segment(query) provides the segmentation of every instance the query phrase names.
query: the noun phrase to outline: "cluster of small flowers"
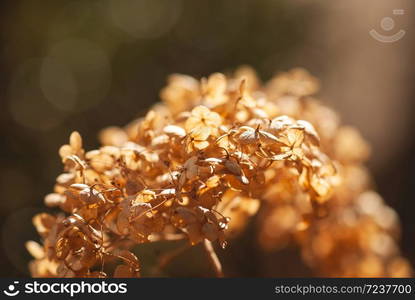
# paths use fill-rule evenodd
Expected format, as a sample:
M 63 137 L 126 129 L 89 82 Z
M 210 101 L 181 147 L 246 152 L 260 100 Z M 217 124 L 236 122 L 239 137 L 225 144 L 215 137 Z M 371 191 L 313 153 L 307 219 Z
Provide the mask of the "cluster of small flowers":
M 297 241 L 303 251 L 305 261 L 323 275 L 360 276 L 409 275 L 409 265 L 399 255 L 395 241 L 398 227 L 396 215 L 374 192 L 368 191 L 369 177 L 361 163 L 368 153 L 368 148 L 355 129 L 340 126 L 336 115 L 311 97 L 318 89 L 318 81 L 303 70 L 295 69 L 286 74 L 281 74 L 262 87 L 253 70 L 244 67 L 228 78 L 218 72 L 200 81 L 185 75 L 172 75 L 161 93 L 162 103 L 157 104 L 142 118 L 134 121 L 124 128 L 111 127 L 101 131 L 100 138 L 103 146 L 96 150 L 85 152 L 80 134 L 73 131 L 67 145 L 63 145 L 59 152 L 66 172 L 57 177 L 54 193 L 45 196 L 45 205 L 59 208 L 64 212 L 56 216 L 44 213 L 34 216 L 34 223 L 43 241 L 43 246 L 30 240 L 26 247 L 35 258 L 30 265 L 32 276 L 87 277 L 135 277 L 140 275 L 140 261 L 130 250 L 136 244 L 185 238 L 192 244 L 217 242 L 225 248 L 227 239 L 243 230 L 249 218 L 260 210 L 258 238 L 263 249 L 275 249 L 291 240 Z
M 341 125 L 337 114 L 311 96 L 319 89 L 319 82 L 303 70 L 297 69 L 274 78 L 266 86 L 266 93 L 280 109 L 280 113 L 295 118 L 302 118 L 312 123 L 319 135 L 321 148 L 333 161 L 339 181 L 328 200 L 324 204 L 314 208 L 314 212 L 308 219 L 304 218 L 302 201 L 310 196 L 300 190 L 298 183 L 289 176 L 287 168 L 279 175 L 279 179 L 263 197 L 265 204 L 260 214 L 259 233 L 259 241 L 264 249 L 275 250 L 292 241 L 296 242 L 301 248 L 304 260 L 319 276 L 370 277 L 404 277 L 411 276 L 412 272 L 409 262 L 400 255 L 397 243 L 400 232 L 398 216 L 394 210 L 386 205 L 381 197 L 371 189 L 373 184 L 369 173 L 363 164 L 370 154 L 370 148 L 355 128 Z

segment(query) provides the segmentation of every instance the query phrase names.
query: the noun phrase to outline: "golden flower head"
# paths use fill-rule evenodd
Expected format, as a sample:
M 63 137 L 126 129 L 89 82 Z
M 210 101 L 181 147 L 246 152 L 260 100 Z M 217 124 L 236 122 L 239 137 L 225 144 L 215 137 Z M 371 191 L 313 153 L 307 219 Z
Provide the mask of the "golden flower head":
M 33 221 L 43 243 L 27 242 L 27 248 L 34 258 L 30 265 L 32 276 L 71 277 L 140 277 L 141 260 L 130 250 L 144 243 L 184 239 L 192 246 L 202 242 L 209 254 L 219 275 L 221 271 L 212 243 L 225 247 L 229 239 L 242 232 L 251 217 L 257 213 L 258 243 L 266 250 L 277 249 L 294 242 L 301 247 L 305 261 L 321 275 L 370 276 L 408 275 L 411 269 L 399 254 L 395 238 L 398 232 L 397 219 L 392 209 L 386 206 L 378 195 L 369 190 L 370 177 L 360 163 L 369 153 L 368 146 L 355 129 L 340 126 L 337 114 L 310 97 L 318 88 L 318 80 L 299 68 L 279 75 L 262 86 L 251 69 L 244 67 L 231 77 L 216 73 L 200 81 L 186 75 L 173 74 L 161 92 L 162 103 L 156 104 L 145 116 L 130 123 L 125 128 L 111 127 L 100 132 L 101 147 L 85 152 L 80 133 L 72 132 L 68 143 L 59 149 L 65 172 L 57 177 L 53 192 L 45 197 L 45 204 L 63 211 L 55 216 L 44 213 L 35 216 Z

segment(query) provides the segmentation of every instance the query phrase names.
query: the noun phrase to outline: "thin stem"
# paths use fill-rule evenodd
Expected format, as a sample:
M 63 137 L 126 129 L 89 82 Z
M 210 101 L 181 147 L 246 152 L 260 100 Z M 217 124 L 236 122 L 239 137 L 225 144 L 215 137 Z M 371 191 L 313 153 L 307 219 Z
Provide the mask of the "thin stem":
M 214 249 L 212 244 L 208 239 L 204 239 L 204 249 L 205 249 L 208 256 L 209 260 L 215 271 L 217 277 L 223 278 L 224 276 L 222 269 L 222 266 L 218 257 Z

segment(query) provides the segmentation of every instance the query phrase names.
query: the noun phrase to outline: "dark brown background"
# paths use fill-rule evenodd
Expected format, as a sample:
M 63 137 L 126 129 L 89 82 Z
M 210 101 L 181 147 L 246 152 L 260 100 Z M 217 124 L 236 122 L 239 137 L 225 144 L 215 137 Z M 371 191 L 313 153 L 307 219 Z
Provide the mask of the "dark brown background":
M 80 131 L 85 140 L 86 148 L 91 149 L 98 145 L 96 135 L 101 128 L 111 125 L 123 125 L 145 111 L 155 102 L 168 74 L 178 72 L 200 77 L 216 71 L 229 71 L 242 64 L 252 65 L 265 81 L 276 72 L 299 66 L 305 67 L 322 80 L 323 87 L 320 95 L 325 102 L 339 111 L 345 122 L 359 127 L 373 147 L 373 156 L 369 163 L 380 192 L 388 203 L 398 211 L 402 222 L 402 251 L 415 265 L 415 182 L 414 95 L 414 3 L 409 1 L 374 1 L 274 1 L 270 0 L 208 1 L 177 0 L 79 1 L 60 0 L 28 1 L 0 1 L 0 230 L 0 276 L 28 276 L 27 265 L 29 257 L 23 246 L 26 240 L 38 238 L 30 222 L 33 214 L 43 210 L 43 196 L 51 191 L 56 176 L 62 170 L 57 152 L 59 146 L 67 141 L 69 133 L 74 130 Z M 274 272 L 264 271 L 260 265 L 264 255 L 258 251 L 252 238 L 248 234 L 233 245 L 224 259 L 233 268 L 233 274 L 241 276 L 298 276 L 310 274 L 301 263 L 284 259 L 293 255 L 289 250 L 276 255 Z M 406 29 L 406 36 L 394 44 L 383 44 L 370 38 L 368 31 L 373 28 L 381 32 L 379 21 L 386 16 L 394 17 L 397 29 Z M 405 8 L 405 16 L 392 16 L 394 8 Z

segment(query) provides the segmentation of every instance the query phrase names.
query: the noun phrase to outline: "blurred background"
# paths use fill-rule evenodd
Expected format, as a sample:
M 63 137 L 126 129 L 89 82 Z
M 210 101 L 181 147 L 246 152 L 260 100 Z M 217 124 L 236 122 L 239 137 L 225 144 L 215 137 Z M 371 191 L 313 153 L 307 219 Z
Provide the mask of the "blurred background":
M 199 1 L 189 0 L 11 0 L 0 3 L 0 276 L 28 276 L 27 264 L 30 258 L 24 247 L 25 240 L 38 238 L 31 222 L 32 215 L 44 210 L 43 197 L 52 190 L 55 178 L 63 169 L 57 152 L 73 130 L 78 130 L 84 138 L 86 149 L 98 147 L 97 133 L 101 128 L 112 125 L 122 126 L 143 113 L 158 100 L 158 93 L 170 73 L 185 73 L 199 78 L 217 71 L 230 71 L 244 63 L 255 68 L 264 81 L 276 73 L 300 65 L 322 80 L 322 89 L 318 96 L 341 115 L 344 122 L 358 127 L 373 147 L 373 155 L 368 164 L 374 176 L 379 191 L 387 203 L 397 210 L 402 222 L 401 250 L 415 266 L 415 171 L 414 102 L 415 2 L 407 0 L 332 1 L 220 0 Z M 267 276 L 261 266 L 262 257 L 247 236 L 232 244 L 224 262 L 233 266 L 239 276 Z M 309 272 L 298 259 L 287 263 L 284 256 L 298 255 L 289 251 L 277 254 L 274 276 L 302 276 Z M 402 29 L 407 33 L 395 43 L 382 43 L 368 35 L 371 29 L 389 37 Z M 238 253 L 238 242 L 246 245 L 243 255 Z M 403 9 L 405 14 L 393 15 L 393 9 Z

